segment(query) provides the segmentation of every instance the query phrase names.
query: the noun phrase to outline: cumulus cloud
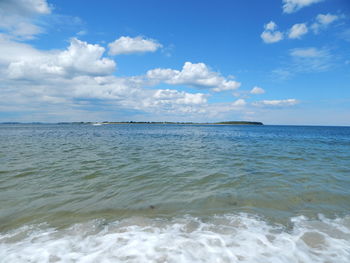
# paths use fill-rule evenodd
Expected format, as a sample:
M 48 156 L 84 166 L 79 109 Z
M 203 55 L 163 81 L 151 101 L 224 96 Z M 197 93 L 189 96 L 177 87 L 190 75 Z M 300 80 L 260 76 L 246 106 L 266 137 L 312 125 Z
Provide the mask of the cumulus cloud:
M 159 89 L 154 91 L 154 93 L 147 97 L 144 97 L 139 103 L 144 111 L 149 112 L 157 112 L 161 111 L 169 113 L 179 114 L 186 113 L 203 113 L 205 110 L 205 105 L 207 105 L 207 95 L 200 93 L 190 93 L 182 91 L 175 90 L 169 89 Z
M 206 103 L 207 101 L 205 94 L 199 93 L 193 94 L 182 91 L 173 90 L 169 89 L 158 89 L 152 97 L 156 99 L 160 102 L 167 102 L 171 99 L 174 103 L 181 104 L 199 104 Z
M 288 37 L 292 39 L 296 39 L 301 38 L 301 36 L 305 35 L 308 31 L 308 29 L 305 23 L 301 23 L 299 24 L 294 24 L 290 30 L 289 31 Z
M 273 43 L 281 41 L 283 38 L 284 37 L 282 32 L 276 30 L 277 28 L 277 26 L 275 22 L 271 21 L 270 22 L 264 25 L 264 30 L 260 36 L 265 43 Z
M 128 54 L 137 53 L 154 52 L 163 46 L 155 40 L 151 39 L 146 39 L 139 36 L 134 38 L 132 38 L 127 36 L 123 36 L 108 45 L 109 47 L 109 54 L 111 55 Z
M 208 101 L 214 92 L 238 89 L 240 83 L 209 68 L 206 64 L 186 62 L 180 70 L 159 68 L 150 70 L 144 75 L 128 77 L 118 77 L 112 74 L 116 67 L 114 60 L 104 57 L 105 48 L 99 45 L 87 43 L 76 38 L 72 38 L 65 49 L 59 50 L 41 50 L 23 42 L 19 42 L 8 36 L 0 34 L 0 97 L 0 111 L 17 112 L 27 121 L 37 120 L 42 121 L 83 120 L 119 118 L 117 114 L 125 110 L 135 112 L 144 120 L 144 116 L 148 114 L 154 119 L 179 120 L 202 120 L 231 118 L 249 110 L 253 106 L 242 98 L 232 101 L 220 103 Z M 210 89 L 206 93 L 185 91 L 174 88 L 164 89 L 156 86 L 163 83 L 173 85 L 182 85 Z M 100 116 L 111 116 L 106 118 Z
M 46 0 L 2 0 L 0 3 L 0 28 L 12 35 L 23 38 L 32 38 L 36 35 L 43 32 L 43 29 L 39 26 L 35 24 L 34 20 L 37 16 L 51 14 L 51 9 Z
M 182 114 L 191 113 L 198 114 L 203 113 L 206 109 L 208 95 L 201 93 L 193 93 L 171 89 L 146 89 L 147 85 L 155 85 L 159 83 L 150 81 L 143 76 L 126 77 L 122 78 L 111 75 L 115 68 L 115 62 L 110 59 L 103 58 L 104 48 L 100 46 L 87 43 L 74 38 L 70 42 L 69 46 L 64 50 L 43 51 L 34 48 L 30 45 L 14 41 L 0 34 L 0 49 L 4 52 L 0 52 L 0 104 L 3 111 L 9 110 L 24 111 L 28 110 L 41 112 L 50 109 L 54 109 L 52 105 L 56 105 L 55 112 L 59 111 L 59 104 L 63 108 L 70 108 L 73 112 L 91 105 L 91 99 L 103 101 L 103 107 L 121 110 L 125 109 L 159 114 L 163 112 L 174 114 Z M 18 105 L 14 109 L 13 105 Z
M 328 14 L 318 14 L 313 22 L 306 23 L 299 23 L 295 24 L 288 30 L 282 32 L 277 30 L 277 24 L 272 21 L 264 25 L 264 30 L 260 36 L 265 43 L 273 43 L 278 42 L 284 39 L 284 35 L 290 39 L 300 39 L 304 35 L 308 33 L 310 28 L 316 35 L 322 30 L 327 29 L 330 25 L 336 21 L 345 17 L 343 14 L 338 15 Z
M 74 91 L 73 96 L 79 98 L 90 98 L 106 100 L 116 105 L 120 108 L 139 110 L 146 112 L 164 111 L 169 112 L 183 112 L 188 111 L 190 106 L 194 110 L 198 110 L 201 106 L 207 103 L 207 95 L 200 93 L 192 93 L 169 89 L 159 89 L 153 90 L 144 88 L 144 83 L 136 77 L 124 78 L 120 78 L 112 76 L 96 77 L 84 76 L 86 77 L 74 78 L 74 83 L 72 89 Z
M 293 13 L 299 10 L 304 7 L 308 6 L 312 4 L 318 3 L 324 0 L 283 0 L 283 12 L 288 14 Z
M 255 106 L 267 106 L 278 107 L 287 106 L 291 106 L 295 105 L 299 103 L 299 101 L 295 99 L 285 99 L 283 100 L 265 100 L 259 101 L 254 103 Z
M 60 112 L 59 105 L 63 109 L 72 108 L 73 112 L 79 109 L 85 109 L 92 106 L 96 108 L 96 100 L 100 103 L 100 107 L 108 111 L 115 110 L 118 112 L 125 110 L 139 111 L 141 113 L 154 113 L 159 114 L 168 113 L 174 116 L 187 113 L 198 114 L 206 111 L 207 99 L 207 95 L 200 93 L 193 93 L 182 91 L 166 89 L 146 89 L 138 79 L 133 77 L 127 78 L 120 78 L 112 76 L 99 76 L 97 77 L 85 75 L 87 76 L 77 76 L 70 79 L 62 77 L 52 78 L 46 78 L 39 82 L 31 81 L 22 82 L 21 86 L 15 84 L 19 81 L 9 80 L 4 83 L 0 84 L 0 89 L 2 93 L 0 100 L 0 104 L 5 112 L 8 107 L 12 112 L 14 103 L 23 111 L 30 109 L 32 111 L 37 112 L 45 111 L 54 104 L 56 105 L 56 113 Z
M 104 75 L 112 73 L 115 69 L 115 62 L 110 59 L 102 57 L 106 49 L 96 44 L 89 44 L 86 42 L 81 41 L 75 38 L 72 38 L 68 49 L 58 54 L 58 64 L 67 70 L 73 73 L 89 74 L 96 75 Z
M 154 81 L 159 83 L 162 82 L 172 85 L 186 85 L 205 88 L 210 88 L 214 91 L 217 92 L 229 90 L 234 90 L 240 87 L 241 84 L 238 82 L 233 80 L 229 80 L 225 78 L 218 73 L 210 70 L 206 64 L 202 63 L 196 63 L 186 62 L 183 67 L 181 71 L 172 69 L 165 69 L 159 68 L 148 71 L 146 75 L 147 79 Z
M 253 87 L 251 91 L 250 92 L 250 93 L 255 95 L 260 94 L 264 94 L 265 92 L 265 90 L 260 87 L 256 86 L 254 87 Z
M 0 40 L 0 47 L 3 47 L 10 52 L 13 56 L 4 54 L 0 56 L 0 62 L 4 63 L 9 62 L 7 66 L 7 73 L 10 78 L 17 79 L 27 79 L 40 78 L 44 76 L 64 76 L 87 75 L 104 75 L 111 74 L 115 69 L 116 65 L 113 60 L 102 57 L 105 50 L 103 47 L 78 40 L 75 38 L 71 38 L 70 45 L 67 50 L 59 51 L 38 51 L 25 44 L 15 43 L 13 46 L 9 45 L 10 41 L 5 39 Z

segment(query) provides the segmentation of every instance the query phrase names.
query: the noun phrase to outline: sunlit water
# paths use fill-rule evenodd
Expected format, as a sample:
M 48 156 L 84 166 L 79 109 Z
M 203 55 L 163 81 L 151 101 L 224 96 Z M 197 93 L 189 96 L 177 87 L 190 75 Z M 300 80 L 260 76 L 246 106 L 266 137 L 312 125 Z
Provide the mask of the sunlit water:
M 350 127 L 255 126 L 165 125 L 6 125 L 2 124 L 0 131 L 0 262 L 350 262 Z

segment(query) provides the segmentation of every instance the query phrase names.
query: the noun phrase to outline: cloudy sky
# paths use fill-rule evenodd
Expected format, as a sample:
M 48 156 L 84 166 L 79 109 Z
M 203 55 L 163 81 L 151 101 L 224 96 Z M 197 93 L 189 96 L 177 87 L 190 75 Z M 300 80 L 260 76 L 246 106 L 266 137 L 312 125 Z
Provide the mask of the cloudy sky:
M 13 121 L 33 122 L 86 121 L 196 121 L 251 120 L 273 124 L 350 125 L 350 2 L 346 0 L 193 0 L 166 1 L 162 0 L 99 0 L 0 0 L 0 122 Z

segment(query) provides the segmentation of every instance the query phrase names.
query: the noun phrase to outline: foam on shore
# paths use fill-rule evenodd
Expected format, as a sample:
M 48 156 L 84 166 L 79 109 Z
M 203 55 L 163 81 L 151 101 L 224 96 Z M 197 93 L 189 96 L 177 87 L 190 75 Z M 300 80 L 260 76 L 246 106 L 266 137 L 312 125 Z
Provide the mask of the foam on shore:
M 350 256 L 350 217 L 331 219 L 321 217 L 317 220 L 310 220 L 304 217 L 296 217 L 291 219 L 291 226 L 287 228 L 283 226 L 272 225 L 260 218 L 244 214 L 216 216 L 205 219 L 200 219 L 189 216 L 173 219 L 155 219 L 135 217 L 108 223 L 102 220 L 95 220 L 88 222 L 74 225 L 65 229 L 54 229 L 44 225 L 26 226 L 0 235 L 0 259 L 4 262 L 169 262 L 272 262 L 276 263 L 289 262 L 333 262 L 342 263 L 349 262 Z

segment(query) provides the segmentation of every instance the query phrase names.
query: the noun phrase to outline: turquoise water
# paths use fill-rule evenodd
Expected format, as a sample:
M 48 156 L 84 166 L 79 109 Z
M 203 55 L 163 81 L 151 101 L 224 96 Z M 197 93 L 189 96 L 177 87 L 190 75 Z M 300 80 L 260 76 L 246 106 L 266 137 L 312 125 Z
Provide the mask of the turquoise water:
M 100 126 L 84 125 L 8 125 L 2 124 L 0 131 L 0 261 L 9 262 L 350 262 L 350 127 L 259 126 L 201 125 L 104 125 Z

